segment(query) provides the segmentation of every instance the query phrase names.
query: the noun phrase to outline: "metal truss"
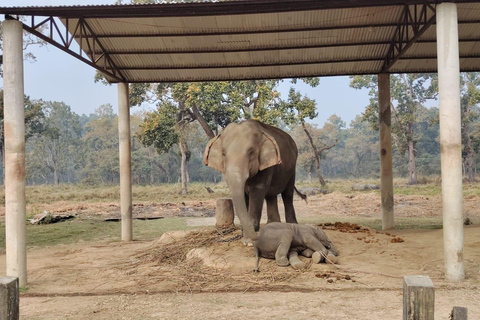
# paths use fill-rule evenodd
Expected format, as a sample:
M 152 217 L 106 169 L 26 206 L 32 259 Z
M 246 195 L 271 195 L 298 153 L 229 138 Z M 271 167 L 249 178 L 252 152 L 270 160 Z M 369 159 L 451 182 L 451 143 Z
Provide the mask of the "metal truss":
M 436 20 L 436 9 L 432 4 L 424 3 L 426 4 L 405 5 L 402 18 L 397 27 L 385 60 L 384 64 L 382 68 L 382 72 L 388 72 L 389 70 L 421 36 Z
M 126 82 L 125 77 L 118 69 L 116 65 L 104 48 L 84 18 L 65 19 L 65 24 L 59 22 L 54 16 L 44 17 L 29 16 L 25 21 L 21 21 L 23 25 L 23 29 L 52 45 L 80 60 L 119 82 Z M 79 47 L 75 51 L 72 41 L 78 39 Z M 12 16 L 6 16 L 7 19 L 16 19 Z M 69 30 L 74 30 L 71 34 Z

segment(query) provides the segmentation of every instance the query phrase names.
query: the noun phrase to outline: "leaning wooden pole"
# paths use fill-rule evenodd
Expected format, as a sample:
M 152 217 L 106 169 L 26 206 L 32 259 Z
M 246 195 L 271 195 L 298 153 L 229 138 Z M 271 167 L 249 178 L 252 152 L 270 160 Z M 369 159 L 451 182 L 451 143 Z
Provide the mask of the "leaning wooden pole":
M 380 141 L 380 155 L 381 177 L 381 194 L 382 216 L 382 230 L 394 229 L 394 207 L 393 184 L 392 153 L 391 124 L 390 87 L 390 74 L 383 73 L 378 75 L 379 105 L 379 119 Z
M 27 284 L 26 230 L 25 163 L 25 131 L 23 65 L 23 24 L 15 20 L 4 20 L 3 25 L 3 55 L 4 83 L 4 126 L 5 148 L 5 195 L 6 271 L 7 276 L 19 278 L 19 283 L 21 287 Z
M 133 241 L 132 215 L 132 197 L 131 174 L 131 150 L 130 123 L 129 90 L 128 83 L 118 83 L 118 119 L 119 141 L 120 176 L 120 205 L 122 224 L 122 241 Z
M 443 222 L 445 273 L 446 279 L 452 281 L 462 281 L 464 277 L 464 265 L 463 244 L 464 240 L 463 227 L 462 167 L 462 158 L 460 94 L 460 80 L 458 30 L 457 9 L 455 3 L 441 3 L 436 6 L 437 50 L 439 93 L 439 102 L 441 165 L 442 187 Z

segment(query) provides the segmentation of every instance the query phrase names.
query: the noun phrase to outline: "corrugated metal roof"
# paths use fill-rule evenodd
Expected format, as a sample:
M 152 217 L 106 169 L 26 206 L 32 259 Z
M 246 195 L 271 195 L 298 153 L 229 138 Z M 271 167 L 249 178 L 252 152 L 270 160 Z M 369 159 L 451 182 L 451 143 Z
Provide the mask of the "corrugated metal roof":
M 36 18 L 33 24 L 25 23 L 27 30 L 36 32 L 35 25 L 47 17 L 59 18 L 82 49 L 75 52 L 65 35 L 44 35 L 59 47 L 101 70 L 110 82 L 144 82 L 230 80 L 364 74 L 373 74 L 383 72 L 436 72 L 436 29 L 433 23 L 436 1 L 354 0 L 347 1 L 331 0 L 279 0 L 238 1 L 122 6 L 96 6 L 0 8 L 0 13 L 30 15 Z M 480 1 L 457 1 L 459 26 L 461 69 L 467 71 L 480 71 Z M 409 23 L 402 27 L 408 12 Z M 398 37 L 405 34 L 404 40 Z

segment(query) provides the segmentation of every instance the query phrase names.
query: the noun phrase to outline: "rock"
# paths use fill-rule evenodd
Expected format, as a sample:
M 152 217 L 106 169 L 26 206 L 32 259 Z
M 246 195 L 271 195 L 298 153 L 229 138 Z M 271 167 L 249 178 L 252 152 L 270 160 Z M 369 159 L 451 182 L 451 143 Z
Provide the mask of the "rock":
M 326 194 L 330 193 L 328 190 L 320 188 L 300 188 L 299 191 L 300 192 L 309 196 L 320 194 Z
M 175 231 L 165 232 L 156 242 L 155 240 L 155 245 L 162 244 L 169 244 L 181 239 L 185 237 L 190 233 L 193 231 L 191 230 L 181 230 L 179 231 Z
M 380 185 L 372 184 L 356 184 L 352 186 L 352 190 L 359 191 L 376 190 L 380 189 Z
M 43 212 L 45 213 L 35 215 L 32 219 L 28 219 L 28 221 L 32 224 L 50 224 L 64 221 L 74 219 L 76 215 L 66 214 L 53 214 L 49 212 L 45 211 Z

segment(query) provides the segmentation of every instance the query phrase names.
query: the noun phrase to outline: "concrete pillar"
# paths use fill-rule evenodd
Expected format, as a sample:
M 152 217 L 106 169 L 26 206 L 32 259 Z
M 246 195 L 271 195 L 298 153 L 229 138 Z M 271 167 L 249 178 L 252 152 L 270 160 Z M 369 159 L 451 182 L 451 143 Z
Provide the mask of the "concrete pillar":
M 403 320 L 434 320 L 435 292 L 433 283 L 428 276 L 404 276 L 403 293 Z
M 464 267 L 463 244 L 464 240 L 463 229 L 462 167 L 462 160 L 460 93 L 459 55 L 458 30 L 457 11 L 455 3 L 441 3 L 436 6 L 437 47 L 439 91 L 439 102 L 441 165 L 442 187 L 443 221 L 444 248 L 445 266 L 446 270 L 445 275 L 448 281 L 462 281 L 464 277 Z
M 130 129 L 129 90 L 128 83 L 118 83 L 118 119 L 119 141 L 120 178 L 120 202 L 122 225 L 122 241 L 133 241 L 132 218 L 132 197 L 131 174 L 131 148 Z
M 23 58 L 23 28 L 21 23 L 15 20 L 4 20 L 3 25 L 3 53 L 4 87 L 4 126 L 5 148 L 5 197 L 6 251 L 6 275 L 19 278 L 19 285 L 24 287 L 27 283 L 26 230 L 25 168 L 25 128 L 24 105 Z
M 11 320 L 15 320 L 19 319 L 19 283 L 18 278 L 14 277 L 0 277 L 0 319 Z
M 379 119 L 380 141 L 380 155 L 381 177 L 381 194 L 382 216 L 382 230 L 394 229 L 394 208 L 393 185 L 392 152 L 391 123 L 391 113 L 390 82 L 390 75 L 385 73 L 378 75 L 379 105 Z

